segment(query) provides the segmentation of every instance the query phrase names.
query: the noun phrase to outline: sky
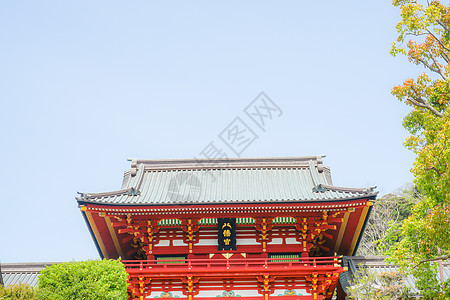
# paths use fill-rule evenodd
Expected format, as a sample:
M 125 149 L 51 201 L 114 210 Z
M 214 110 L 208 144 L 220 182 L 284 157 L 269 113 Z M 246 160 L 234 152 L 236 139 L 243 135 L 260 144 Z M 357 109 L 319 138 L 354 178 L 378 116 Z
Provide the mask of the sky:
M 335 185 L 350 187 L 378 186 L 381 195 L 392 192 L 413 180 L 410 171 L 415 157 L 402 144 L 408 135 L 401 122 L 410 109 L 390 94 L 391 87 L 424 70 L 408 63 L 407 58 L 390 56 L 389 49 L 396 36 L 395 25 L 399 20 L 399 11 L 387 1 L 372 0 L 364 1 L 196 1 L 0 1 L 0 126 L 1 130 L 0 171 L 0 262 L 55 262 L 98 258 L 99 256 L 76 203 L 77 192 L 102 192 L 120 189 L 123 174 L 130 166 L 129 158 L 161 159 L 201 157 L 200 153 L 212 142 L 230 157 L 236 156 L 218 136 L 238 117 L 259 136 L 239 155 L 243 157 L 276 157 L 327 154 L 324 163 L 330 167 Z M 263 91 L 282 112 L 273 116 L 263 131 L 243 111 Z

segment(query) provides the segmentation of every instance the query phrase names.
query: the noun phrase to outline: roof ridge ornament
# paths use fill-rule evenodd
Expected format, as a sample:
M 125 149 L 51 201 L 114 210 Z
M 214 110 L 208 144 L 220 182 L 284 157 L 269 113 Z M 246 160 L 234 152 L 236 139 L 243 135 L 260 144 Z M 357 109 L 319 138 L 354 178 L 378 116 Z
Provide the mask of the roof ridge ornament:
M 140 195 L 140 191 L 133 187 L 132 187 L 128 189 L 127 190 L 125 193 L 127 195 L 132 196 L 136 196 Z
M 121 195 L 136 196 L 140 195 L 141 193 L 137 188 L 133 187 L 116 191 L 103 193 L 87 193 L 77 192 L 80 196 L 81 197 L 76 197 L 76 199 L 81 200 L 86 200 L 90 198 L 91 197 L 105 197 Z
M 374 192 L 374 191 L 377 186 L 373 186 L 366 188 L 350 188 L 333 186 L 329 185 L 319 184 L 312 188 L 312 191 L 315 192 L 320 193 L 328 191 L 347 192 L 368 194 Z
M 366 193 L 370 193 L 374 191 L 377 187 L 378 186 L 373 186 L 369 187 L 365 189 Z
M 321 184 L 319 184 L 315 186 L 312 189 L 313 192 L 324 192 L 328 191 L 328 188 L 325 186 Z
M 77 194 L 81 195 L 79 196 L 81 197 L 76 197 L 76 199 L 80 199 L 83 200 L 89 196 L 85 193 L 84 193 L 77 191 Z

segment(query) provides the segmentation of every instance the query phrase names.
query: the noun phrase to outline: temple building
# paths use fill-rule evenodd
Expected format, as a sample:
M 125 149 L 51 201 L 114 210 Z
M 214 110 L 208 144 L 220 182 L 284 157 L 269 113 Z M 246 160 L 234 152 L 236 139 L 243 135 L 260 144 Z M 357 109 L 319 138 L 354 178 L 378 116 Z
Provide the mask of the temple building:
M 173 160 L 132 160 L 130 169 L 125 171 L 121 190 L 101 193 L 81 193 L 77 200 L 101 257 L 115 259 L 121 257 L 129 275 L 128 284 L 129 299 L 140 300 L 153 298 L 210 299 L 226 298 L 237 299 L 288 299 L 312 300 L 331 299 L 339 281 L 339 275 L 347 269 L 342 266 L 342 256 L 351 256 L 355 253 L 374 200 L 377 194 L 372 188 L 346 188 L 333 185 L 329 168 L 323 165 L 321 156 L 279 158 L 250 158 L 203 160 L 199 159 Z

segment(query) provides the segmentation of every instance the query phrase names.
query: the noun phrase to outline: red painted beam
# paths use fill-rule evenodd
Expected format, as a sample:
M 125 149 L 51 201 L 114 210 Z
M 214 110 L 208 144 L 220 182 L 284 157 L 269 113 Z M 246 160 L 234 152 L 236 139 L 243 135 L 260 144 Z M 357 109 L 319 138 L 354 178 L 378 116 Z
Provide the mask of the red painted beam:
M 264 274 L 288 277 L 309 276 L 313 273 L 318 273 L 322 275 L 328 273 L 340 273 L 345 270 L 338 265 L 338 257 L 334 258 L 303 258 L 293 262 L 283 262 L 283 259 L 228 259 L 217 259 L 213 260 L 201 259 L 188 259 L 184 264 L 158 264 L 157 261 L 141 261 L 137 262 L 123 261 L 127 272 L 132 276 L 147 276 L 155 279 L 170 278 L 177 278 L 181 276 L 191 276 L 214 278 L 242 278 L 258 276 Z
M 242 299 L 249 300 L 263 300 L 264 296 L 249 297 L 245 296 L 246 297 L 225 297 L 227 298 L 219 297 L 193 297 L 194 299 L 205 300 L 218 300 L 222 299 L 233 300 L 244 300 Z M 292 296 L 277 296 L 269 295 L 268 299 L 273 300 L 314 300 L 314 297 L 309 295 L 305 296 L 294 295 Z M 318 296 L 317 300 L 319 300 L 323 299 L 323 295 L 318 295 Z M 182 299 L 184 298 L 180 298 L 178 299 Z

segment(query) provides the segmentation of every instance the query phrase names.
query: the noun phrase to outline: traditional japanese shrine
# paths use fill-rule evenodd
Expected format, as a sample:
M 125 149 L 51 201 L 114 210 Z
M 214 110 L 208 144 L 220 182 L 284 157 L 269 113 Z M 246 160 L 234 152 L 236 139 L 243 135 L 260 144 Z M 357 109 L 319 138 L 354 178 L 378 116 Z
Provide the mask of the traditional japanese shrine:
M 114 259 L 121 257 L 129 275 L 128 283 L 129 299 L 163 298 L 216 299 L 223 297 L 234 299 L 331 299 L 341 272 L 345 271 L 341 265 L 342 255 L 350 256 L 355 253 L 376 194 L 373 188 L 363 189 L 337 187 L 333 185 L 329 168 L 323 165 L 321 156 L 304 157 L 225 159 L 205 160 L 132 160 L 130 169 L 125 172 L 121 189 L 113 192 L 97 193 L 79 193 L 78 203 L 101 257 Z

